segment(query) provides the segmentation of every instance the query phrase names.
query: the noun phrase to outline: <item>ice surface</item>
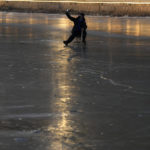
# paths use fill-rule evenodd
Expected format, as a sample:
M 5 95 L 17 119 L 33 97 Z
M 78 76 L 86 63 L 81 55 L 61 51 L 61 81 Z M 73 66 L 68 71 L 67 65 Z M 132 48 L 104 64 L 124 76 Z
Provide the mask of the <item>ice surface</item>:
M 87 42 L 86 46 L 76 40 L 67 47 L 64 47 L 62 41 L 67 39 L 71 31 L 72 23 L 63 15 L 16 13 L 0 12 L 0 69 L 1 67 L 0 79 L 0 150 L 18 150 L 115 150 L 150 150 L 150 130 L 149 126 L 150 122 L 150 102 L 150 58 L 149 43 L 150 30 L 149 26 L 150 22 L 150 18 L 126 17 L 110 17 L 86 16 L 88 28 Z

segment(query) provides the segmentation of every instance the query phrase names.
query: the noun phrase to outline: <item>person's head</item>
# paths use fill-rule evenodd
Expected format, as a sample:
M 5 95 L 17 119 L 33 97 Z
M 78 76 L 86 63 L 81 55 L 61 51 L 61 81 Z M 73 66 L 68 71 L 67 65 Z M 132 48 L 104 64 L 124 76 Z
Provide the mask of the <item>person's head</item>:
M 84 13 L 79 13 L 79 18 L 80 20 L 84 20 L 84 15 L 85 17 Z

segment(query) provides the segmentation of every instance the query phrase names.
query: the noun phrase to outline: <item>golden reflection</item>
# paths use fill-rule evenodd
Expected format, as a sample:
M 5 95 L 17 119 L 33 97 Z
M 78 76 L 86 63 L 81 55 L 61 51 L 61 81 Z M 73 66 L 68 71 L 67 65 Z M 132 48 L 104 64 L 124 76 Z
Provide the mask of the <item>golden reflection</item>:
M 140 21 L 138 20 L 136 20 L 134 24 L 131 20 L 127 20 L 126 25 L 126 34 L 129 35 L 133 36 L 137 36 L 137 37 L 142 35 L 145 36 L 147 35 L 143 32 L 141 35 L 141 32 Z
M 69 52 L 66 47 L 65 51 L 63 51 L 63 55 L 61 54 L 58 55 L 58 53 L 62 48 L 63 50 L 63 46 L 62 42 L 57 42 L 59 43 L 55 43 L 55 45 L 52 51 L 51 51 L 53 54 L 53 58 L 51 58 L 55 63 L 55 68 L 52 73 L 53 88 L 52 92 L 55 96 L 53 99 L 53 103 L 51 104 L 51 108 L 57 115 L 55 119 L 51 122 L 49 128 L 48 126 L 48 130 L 52 133 L 53 133 L 53 138 L 55 139 L 51 140 L 51 141 L 49 149 L 58 150 L 65 150 L 64 147 L 63 142 L 72 135 L 72 132 L 73 128 L 69 120 L 70 116 L 71 100 L 72 91 L 71 90 L 72 84 L 72 80 L 70 80 L 72 77 L 69 71 L 69 63 L 67 60 L 69 53 Z M 66 27 L 65 25 L 60 22 L 60 27 L 62 24 L 62 27 Z
M 66 18 L 60 18 L 58 21 L 59 28 L 64 29 L 68 29 L 68 26 L 69 28 L 71 23 L 73 23 Z
M 29 19 L 29 24 L 33 24 L 33 18 L 31 16 Z
M 126 30 L 126 35 L 130 35 L 131 30 L 130 27 L 131 29 L 130 23 L 131 25 L 130 20 L 127 20 L 126 23 L 126 28 L 125 32 Z
M 88 30 L 96 30 L 105 31 L 109 33 L 118 33 L 125 34 L 131 36 L 137 36 L 135 37 L 142 36 L 150 36 L 149 21 L 149 19 L 147 18 L 141 19 L 143 18 L 132 18 L 128 17 L 126 18 L 108 17 L 90 17 L 86 16 L 88 24 Z M 28 23 L 32 25 L 33 24 L 41 24 L 41 18 L 43 18 L 43 16 L 40 16 L 33 18 L 31 14 L 29 18 L 25 17 L 20 17 L 22 16 L 18 14 L 16 17 L 13 13 L 7 13 L 3 12 L 1 13 L 0 14 L 0 23 L 12 24 L 28 24 Z M 50 24 L 54 26 L 55 26 L 56 23 L 60 29 L 64 29 L 67 30 L 72 26 L 72 22 L 67 19 L 67 16 L 66 18 L 62 17 L 58 20 L 55 18 L 54 17 L 54 21 L 49 21 L 48 16 L 45 16 L 45 24 L 50 25 Z M 93 18 L 94 18 L 94 24 L 93 22 Z
M 135 26 L 135 36 L 140 36 L 140 23 L 137 19 Z
M 112 31 L 112 27 L 111 20 L 109 19 L 107 24 L 107 28 L 108 32 L 111 32 Z
M 148 18 L 142 19 L 144 18 L 134 18 L 126 17 L 128 18 L 106 17 L 95 17 L 94 20 L 95 20 L 93 24 L 93 18 L 89 18 L 87 19 L 88 25 L 88 30 L 98 30 L 110 33 L 124 34 L 130 36 L 137 36 L 135 37 L 144 36 L 150 36 L 149 22 Z

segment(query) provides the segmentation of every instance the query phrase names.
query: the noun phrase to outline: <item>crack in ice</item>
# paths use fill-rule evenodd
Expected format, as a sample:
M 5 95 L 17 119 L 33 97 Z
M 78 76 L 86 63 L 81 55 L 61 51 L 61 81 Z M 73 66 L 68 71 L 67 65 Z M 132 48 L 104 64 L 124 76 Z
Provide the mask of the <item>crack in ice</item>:
M 128 89 L 132 89 L 133 87 L 132 86 L 119 83 L 118 83 L 113 80 L 103 76 L 103 74 L 101 74 L 100 78 L 104 80 L 109 81 L 112 85 L 117 86 L 123 87 Z

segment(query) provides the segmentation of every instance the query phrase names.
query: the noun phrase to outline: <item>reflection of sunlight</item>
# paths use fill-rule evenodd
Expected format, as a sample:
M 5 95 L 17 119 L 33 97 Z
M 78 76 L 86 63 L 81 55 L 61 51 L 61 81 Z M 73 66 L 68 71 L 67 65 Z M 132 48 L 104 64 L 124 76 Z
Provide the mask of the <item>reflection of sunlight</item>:
M 67 125 L 66 114 L 64 113 L 62 113 L 62 119 L 60 123 L 59 122 L 59 126 L 61 130 L 65 129 Z
M 113 21 L 109 19 L 107 23 L 107 32 L 114 32 L 115 31 L 117 33 L 121 33 L 122 29 L 122 24 L 121 23 L 117 18 L 116 20 L 112 22 Z M 115 23 L 114 24 L 114 22 L 115 22 Z
M 129 35 L 130 35 L 130 26 L 131 28 L 130 24 L 130 20 L 127 20 L 126 25 L 126 34 Z
M 145 18 L 143 19 L 139 18 L 139 19 L 127 17 L 128 18 L 123 18 L 103 17 L 98 17 L 94 19 L 95 23 L 93 25 L 93 20 L 90 18 L 87 19 L 88 23 L 88 29 L 91 30 L 97 30 L 106 32 L 111 33 L 124 34 L 130 36 L 137 36 L 135 37 L 144 36 L 150 36 L 149 21 L 149 20 Z
M 129 20 L 127 20 L 126 27 L 126 34 L 129 35 L 137 36 L 141 36 L 140 27 L 140 23 L 141 22 L 137 21 L 133 24 L 134 23 Z M 144 34 L 143 33 L 143 35 L 144 35 Z
M 29 19 L 29 24 L 33 24 L 33 18 L 31 16 Z
M 111 20 L 108 20 L 107 26 L 108 30 L 108 32 L 111 32 L 112 31 Z
M 67 29 L 69 26 L 69 22 L 67 18 L 60 18 L 58 22 L 58 27 L 63 29 Z
M 53 95 L 56 95 L 56 97 L 54 97 L 53 102 L 51 106 L 51 109 L 55 112 L 59 114 L 59 116 L 54 119 L 52 123 L 49 124 L 48 130 L 53 133 L 53 135 L 54 139 L 57 138 L 57 140 L 52 140 L 50 144 L 50 149 L 57 150 L 63 150 L 63 140 L 68 137 L 71 136 L 72 132 L 69 132 L 73 130 L 69 120 L 68 117 L 70 117 L 71 97 L 72 93 L 71 92 L 71 86 L 72 84 L 70 80 L 69 80 L 71 77 L 69 71 L 69 64 L 67 60 L 68 55 L 66 54 L 70 53 L 66 50 L 63 56 L 61 56 L 57 55 L 57 53 L 60 48 L 61 51 L 62 47 L 62 43 L 57 43 L 56 42 L 55 47 L 53 50 L 53 54 L 56 53 L 56 57 L 55 56 L 52 58 L 54 62 L 58 65 L 56 66 L 57 70 L 53 70 L 52 75 L 53 86 L 52 91 Z M 61 26 L 62 24 L 60 20 L 60 22 Z
M 135 36 L 140 36 L 140 22 L 138 21 L 136 21 L 135 28 Z

